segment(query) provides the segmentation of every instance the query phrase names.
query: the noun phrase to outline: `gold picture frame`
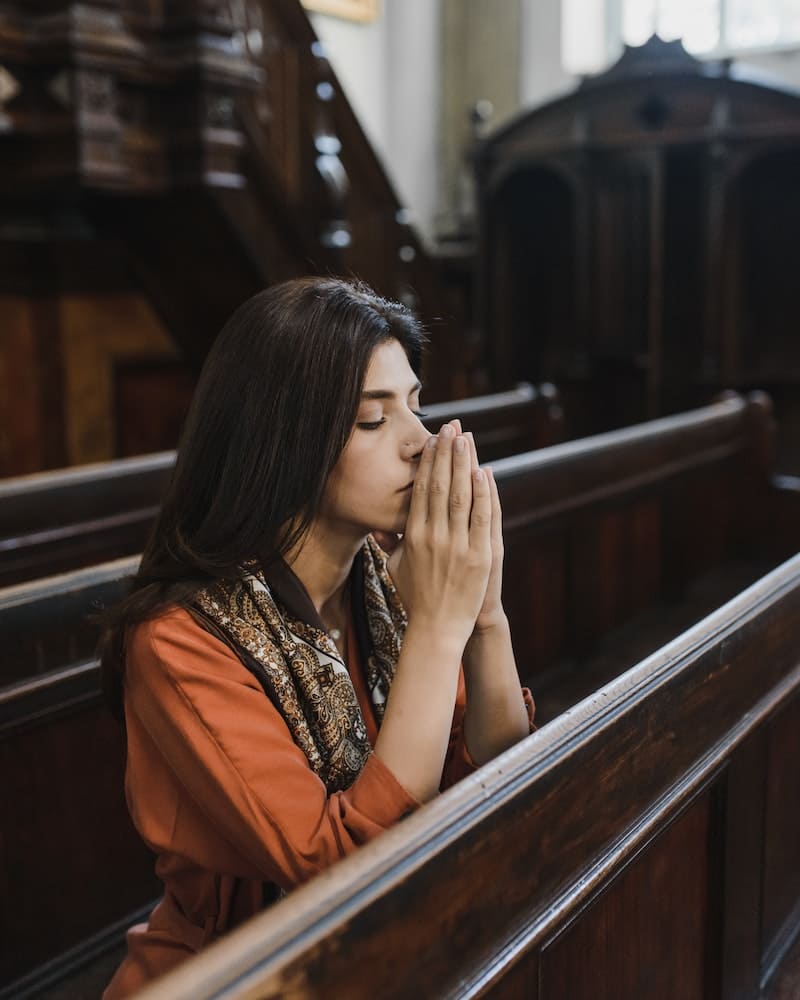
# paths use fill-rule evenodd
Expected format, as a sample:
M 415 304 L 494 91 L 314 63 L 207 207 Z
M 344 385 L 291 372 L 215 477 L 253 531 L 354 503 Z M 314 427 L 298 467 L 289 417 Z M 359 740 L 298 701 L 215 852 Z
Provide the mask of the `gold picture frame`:
M 366 22 L 374 21 L 378 15 L 378 0 L 302 0 L 303 6 L 308 10 L 353 21 Z

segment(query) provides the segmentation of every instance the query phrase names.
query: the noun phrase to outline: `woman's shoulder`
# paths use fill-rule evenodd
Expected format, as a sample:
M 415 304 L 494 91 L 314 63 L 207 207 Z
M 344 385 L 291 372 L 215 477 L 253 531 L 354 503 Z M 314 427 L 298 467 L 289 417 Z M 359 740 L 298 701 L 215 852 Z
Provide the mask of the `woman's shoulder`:
M 154 664 L 171 673 L 176 671 L 182 663 L 204 661 L 219 658 L 239 663 L 238 659 L 229 647 L 205 628 L 187 608 L 179 606 L 169 606 L 146 620 L 129 626 L 126 635 L 126 657 L 128 669 L 142 663 Z
M 152 645 L 175 636 L 196 631 L 204 631 L 188 609 L 177 605 L 170 605 L 143 621 L 128 626 L 127 637 L 129 649 L 132 645 Z

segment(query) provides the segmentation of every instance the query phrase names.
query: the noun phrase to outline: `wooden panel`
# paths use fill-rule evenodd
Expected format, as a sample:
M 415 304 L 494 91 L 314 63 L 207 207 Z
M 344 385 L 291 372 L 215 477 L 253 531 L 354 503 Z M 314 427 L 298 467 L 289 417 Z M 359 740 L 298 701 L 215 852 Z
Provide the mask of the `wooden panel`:
M 796 698 L 771 722 L 768 732 L 768 764 L 765 811 L 762 953 L 767 956 L 767 962 L 778 958 L 782 948 L 790 943 L 789 935 L 797 930 L 800 901 L 800 790 L 798 784 L 798 763 L 800 759 L 800 698 Z
M 114 456 L 121 457 L 144 455 L 175 448 L 190 404 L 196 380 L 192 372 L 180 362 L 142 360 L 116 363 L 114 367 L 113 384 L 115 437 Z
M 620 504 L 611 509 L 593 509 L 579 521 L 572 543 L 572 569 L 575 600 L 574 616 L 575 626 L 584 647 L 601 635 L 651 604 L 661 590 L 661 549 L 660 504 L 656 498 L 644 497 Z
M 73 296 L 65 297 L 60 303 L 65 371 L 65 409 L 70 465 L 108 460 L 114 457 L 113 394 L 113 365 L 117 360 L 144 356 L 148 358 L 159 357 L 172 359 L 176 351 L 166 331 L 147 302 L 138 295 L 111 295 L 100 298 Z
M 35 471 L 43 467 L 44 459 L 43 434 L 40 405 L 34 311 L 32 302 L 24 298 L 5 295 L 0 298 L 0 476 L 19 475 Z
M 153 859 L 132 827 L 123 793 L 124 745 L 121 728 L 96 701 L 78 712 L 0 739 L 0 788 L 3 794 L 0 815 L 0 933 L 4 945 L 0 951 L 0 983 L 11 980 L 133 911 L 158 895 L 160 886 L 153 873 Z
M 138 295 L 62 296 L 52 289 L 48 295 L 28 298 L 5 295 L 0 299 L 0 476 L 22 475 L 60 466 L 114 458 L 113 363 L 120 358 L 150 357 L 174 359 L 175 349 L 154 313 Z M 49 275 L 54 284 L 57 271 Z
M 539 987 L 539 978 L 540 956 L 538 951 L 532 951 L 523 954 L 511 967 L 504 967 L 499 978 L 493 982 L 491 987 L 484 995 L 490 997 L 494 1000 L 539 1000 L 540 996 Z
M 118 602 L 125 593 L 127 579 L 138 567 L 138 558 L 122 560 L 8 588 L 0 588 L 0 647 L 4 651 L 0 663 L 0 687 L 42 675 L 56 669 L 94 659 L 99 631 L 90 617 Z
M 530 532 L 506 535 L 506 549 L 504 571 L 504 605 L 510 621 L 516 657 L 527 680 L 533 680 L 563 649 L 567 640 L 568 619 L 567 615 L 568 601 L 567 550 L 564 531 L 556 530 L 545 535 L 531 536 Z
M 715 890 L 709 856 L 710 793 L 706 792 L 674 823 L 630 862 L 629 866 L 554 939 L 542 949 L 540 1000 L 663 1000 L 708 1000 L 705 977 L 710 944 L 709 906 Z
M 723 865 L 724 893 L 727 902 L 722 929 L 721 970 L 721 997 L 725 1000 L 747 1000 L 757 995 L 759 989 L 761 952 L 761 901 L 764 857 L 763 848 L 766 762 L 766 727 L 762 727 L 737 750 L 729 764 L 725 778 L 725 835 Z

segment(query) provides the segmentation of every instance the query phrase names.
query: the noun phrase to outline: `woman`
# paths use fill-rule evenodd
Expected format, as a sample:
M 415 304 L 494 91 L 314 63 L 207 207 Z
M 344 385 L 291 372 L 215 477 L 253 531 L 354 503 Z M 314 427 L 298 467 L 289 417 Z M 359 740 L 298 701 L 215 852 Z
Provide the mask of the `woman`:
M 232 317 L 210 351 L 185 427 L 175 473 L 131 593 L 110 619 L 103 652 L 104 679 L 113 704 L 124 712 L 128 749 L 126 792 L 134 824 L 155 854 L 166 893 L 146 924 L 130 930 L 128 955 L 106 991 L 106 1000 L 126 997 L 306 879 L 373 837 L 530 732 L 533 707 L 528 692 L 521 693 L 501 598 L 502 542 L 499 500 L 492 475 L 478 468 L 474 446 L 455 421 L 432 437 L 420 422 L 418 377 L 423 332 L 409 311 L 362 286 L 332 279 L 305 279 L 273 287 L 249 300 Z M 402 540 L 387 560 L 372 533 Z

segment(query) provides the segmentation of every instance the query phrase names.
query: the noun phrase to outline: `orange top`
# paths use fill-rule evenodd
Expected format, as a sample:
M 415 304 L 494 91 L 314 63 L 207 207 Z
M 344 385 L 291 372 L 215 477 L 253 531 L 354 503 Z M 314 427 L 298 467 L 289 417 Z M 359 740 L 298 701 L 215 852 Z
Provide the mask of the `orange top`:
M 125 701 L 128 753 L 126 775 L 126 797 L 136 829 L 157 856 L 156 871 L 165 884 L 165 894 L 146 925 L 137 925 L 128 934 L 129 953 L 104 994 L 104 1000 L 125 998 L 260 910 L 280 893 L 296 886 L 382 832 L 419 806 L 377 756 L 371 755 L 358 778 L 348 789 L 330 794 L 293 740 L 283 719 L 252 674 L 229 647 L 206 630 L 184 609 L 173 609 L 132 629 L 129 635 Z M 463 741 L 465 686 L 461 674 L 442 789 L 476 769 Z M 378 726 L 362 670 L 353 626 L 348 629 L 348 667 L 373 746 Z

